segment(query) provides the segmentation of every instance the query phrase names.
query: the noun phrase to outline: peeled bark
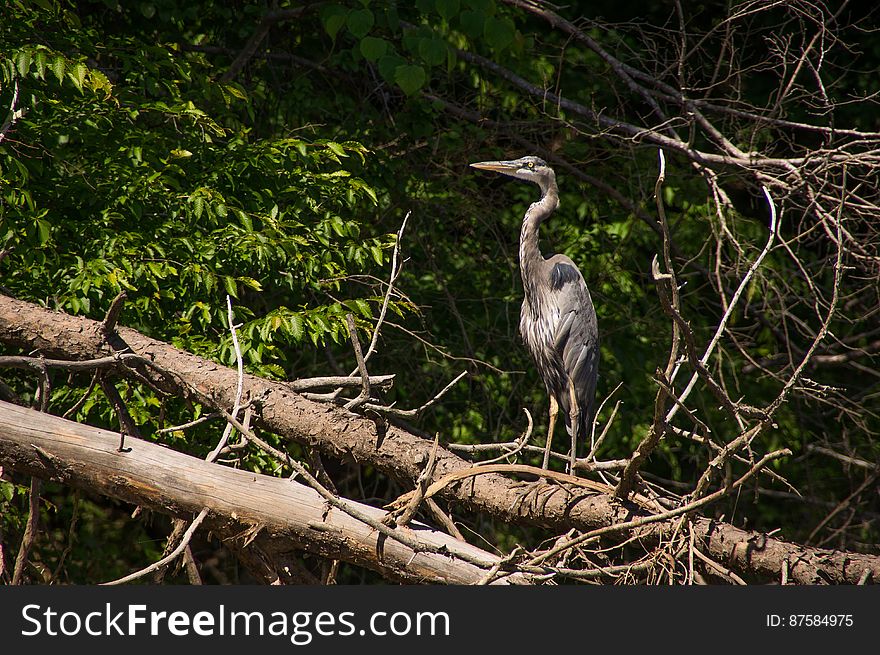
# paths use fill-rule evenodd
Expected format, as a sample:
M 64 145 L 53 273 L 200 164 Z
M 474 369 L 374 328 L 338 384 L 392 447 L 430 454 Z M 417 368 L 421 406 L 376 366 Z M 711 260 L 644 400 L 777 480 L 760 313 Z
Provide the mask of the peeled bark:
M 246 542 L 258 548 L 278 569 L 293 550 L 302 550 L 328 558 L 339 559 L 375 570 L 392 580 L 413 583 L 473 584 L 480 581 L 499 558 L 474 546 L 415 522 L 396 529 L 428 547 L 445 549 L 446 555 L 414 550 L 396 540 L 379 535 L 373 528 L 335 507 L 330 507 L 318 492 L 301 483 L 218 465 L 139 439 L 127 437 L 123 453 L 117 450 L 120 435 L 0 401 L 0 462 L 8 469 L 119 499 L 181 519 L 190 519 L 206 507 L 210 511 L 203 525 L 237 548 Z M 385 515 L 385 511 L 346 499 L 345 503 L 379 522 Z M 527 581 L 522 575 L 503 583 Z M 461 560 L 463 554 L 472 561 Z

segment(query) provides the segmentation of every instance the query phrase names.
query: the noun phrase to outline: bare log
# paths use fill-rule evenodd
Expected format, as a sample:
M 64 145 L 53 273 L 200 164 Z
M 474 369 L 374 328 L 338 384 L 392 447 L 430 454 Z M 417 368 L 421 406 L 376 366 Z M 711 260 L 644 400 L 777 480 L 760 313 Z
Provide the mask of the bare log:
M 129 436 L 127 452 L 117 452 L 118 434 L 0 401 L 0 460 L 6 468 L 136 504 L 181 519 L 190 519 L 204 509 L 208 511 L 204 526 L 225 539 L 249 541 L 276 560 L 295 549 L 357 564 L 377 571 L 394 581 L 469 584 L 478 583 L 501 558 L 417 522 L 397 528 L 424 545 L 444 548 L 449 555 L 415 551 L 394 540 L 383 538 L 367 525 L 328 505 L 315 490 L 296 482 L 217 465 Z M 379 521 L 387 514 L 383 510 L 349 500 L 359 511 Z M 485 561 L 485 568 L 462 560 L 461 556 Z M 526 582 L 528 578 L 518 574 L 512 582 Z
M 141 366 L 136 371 L 159 387 L 201 402 L 210 401 L 216 408 L 233 407 L 237 375 L 235 371 L 124 327 L 118 327 L 116 335 L 106 337 L 99 322 L 54 311 L 0 294 L 0 341 L 53 357 L 93 359 L 127 348 L 152 362 L 157 368 Z M 389 476 L 413 486 L 429 457 L 433 443 L 392 425 L 380 436 L 373 421 L 335 406 L 313 402 L 290 390 L 285 383 L 244 375 L 245 400 L 254 404 L 254 424 L 343 460 L 367 463 Z M 754 581 L 778 580 L 785 560 L 790 561 L 789 582 L 802 584 L 857 583 L 867 569 L 874 580 L 880 580 L 880 557 L 850 552 L 805 547 L 698 516 L 693 522 L 695 537 L 708 555 Z M 484 511 L 507 521 L 537 525 L 564 532 L 572 528 L 587 531 L 629 521 L 644 514 L 644 508 L 593 492 L 556 493 L 540 503 L 522 503 L 522 490 L 515 481 L 498 474 L 486 474 L 445 488 L 440 495 L 476 511 Z M 643 525 L 620 536 L 636 538 L 649 547 L 674 534 L 678 523 L 674 520 Z M 435 474 L 438 479 L 472 465 L 443 447 L 437 451 Z

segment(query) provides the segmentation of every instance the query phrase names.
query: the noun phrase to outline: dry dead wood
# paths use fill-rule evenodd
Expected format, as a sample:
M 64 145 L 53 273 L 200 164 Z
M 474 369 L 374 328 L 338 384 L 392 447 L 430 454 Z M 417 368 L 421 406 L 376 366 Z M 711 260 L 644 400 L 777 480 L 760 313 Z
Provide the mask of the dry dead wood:
M 125 501 L 184 520 L 207 508 L 204 526 L 226 541 L 252 544 L 280 570 L 285 560 L 301 549 L 327 558 L 343 560 L 378 571 L 392 580 L 413 583 L 473 584 L 480 581 L 501 558 L 415 521 L 398 529 L 431 550 L 442 548 L 446 554 L 414 550 L 393 539 L 384 538 L 372 528 L 328 504 L 315 490 L 297 482 L 218 465 L 130 436 L 125 453 L 117 451 L 118 434 L 0 401 L 0 462 L 9 469 Z M 385 511 L 348 500 L 359 511 L 379 521 L 385 516 Z M 526 582 L 527 576 L 518 575 L 504 582 Z M 472 561 L 483 561 L 483 568 Z
M 78 359 L 95 359 L 126 348 L 154 363 L 150 366 L 136 365 L 136 372 L 167 392 L 211 403 L 216 409 L 233 407 L 237 372 L 121 326 L 113 336 L 105 337 L 101 322 L 75 317 L 0 295 L 0 341 L 48 356 Z M 340 460 L 366 463 L 394 478 L 413 485 L 429 457 L 433 443 L 390 425 L 380 438 L 374 421 L 333 406 L 310 401 L 290 390 L 286 384 L 245 375 L 245 400 L 254 406 L 253 424 L 314 448 Z M 794 583 L 857 583 L 868 570 L 873 579 L 880 579 L 880 557 L 806 547 L 698 516 L 693 521 L 694 534 L 705 553 L 750 580 L 778 580 L 785 562 L 789 562 L 788 581 Z M 539 504 L 522 503 L 522 490 L 516 481 L 491 472 L 445 488 L 441 495 L 472 510 L 487 512 L 506 521 L 544 526 L 560 533 L 572 528 L 589 531 L 649 515 L 637 505 L 616 500 L 612 495 L 589 492 L 555 493 Z M 678 520 L 666 520 L 639 526 L 620 536 L 652 546 L 675 532 Z M 471 463 L 440 447 L 436 457 L 435 476 L 439 478 L 470 467 Z

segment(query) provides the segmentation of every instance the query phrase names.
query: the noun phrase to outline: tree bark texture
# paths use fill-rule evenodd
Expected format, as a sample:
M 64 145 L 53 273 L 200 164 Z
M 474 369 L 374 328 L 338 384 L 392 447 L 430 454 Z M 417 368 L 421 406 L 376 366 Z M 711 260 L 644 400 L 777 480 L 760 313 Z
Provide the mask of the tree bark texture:
M 102 322 L 72 316 L 0 294 L 0 342 L 52 357 L 71 359 L 93 359 L 127 349 L 153 362 L 157 367 L 137 366 L 138 372 L 168 392 L 231 410 L 238 376 L 234 370 L 180 350 L 129 328 L 118 327 L 112 335 L 105 335 Z M 287 384 L 245 374 L 244 401 L 254 403 L 253 424 L 342 460 L 368 464 L 405 484 L 413 484 L 428 459 L 432 443 L 393 425 L 379 433 L 374 421 L 334 405 L 311 401 L 292 391 Z M 707 518 L 693 518 L 694 537 L 702 542 L 706 554 L 752 581 L 779 581 L 784 566 L 788 566 L 788 581 L 802 584 L 857 583 L 868 569 L 873 580 L 880 580 L 880 556 L 805 547 Z M 450 502 L 460 504 L 471 511 L 486 512 L 506 521 L 548 527 L 559 533 L 575 528 L 586 531 L 627 521 L 645 514 L 639 506 L 594 492 L 567 493 L 561 490 L 538 503 L 522 503 L 523 488 L 516 481 L 498 474 L 485 474 L 448 486 L 441 494 Z M 677 528 L 678 518 L 644 525 L 619 536 L 650 545 L 660 542 Z M 435 479 L 473 465 L 442 447 L 436 455 Z
M 373 528 L 329 504 L 314 490 L 304 484 L 211 463 L 144 440 L 127 437 L 124 452 L 117 451 L 120 435 L 0 401 L 0 462 L 9 469 L 118 499 L 182 519 L 190 519 L 206 507 L 210 511 L 203 525 L 224 539 L 254 546 L 280 570 L 279 563 L 299 549 L 332 559 L 340 559 L 377 571 L 392 580 L 413 583 L 473 584 L 479 582 L 500 558 L 417 522 L 397 528 L 423 544 L 444 549 L 448 554 L 415 551 L 396 540 L 379 535 Z M 385 511 L 349 500 L 345 502 L 378 522 L 385 516 Z M 481 562 L 483 567 L 459 558 L 462 553 Z M 519 576 L 505 583 L 526 580 Z

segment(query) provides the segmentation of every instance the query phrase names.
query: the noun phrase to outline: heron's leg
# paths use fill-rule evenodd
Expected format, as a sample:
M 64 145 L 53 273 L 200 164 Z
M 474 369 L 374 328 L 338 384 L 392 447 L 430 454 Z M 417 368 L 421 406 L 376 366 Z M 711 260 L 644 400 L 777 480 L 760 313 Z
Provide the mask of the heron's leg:
M 575 476 L 576 451 L 578 436 L 580 409 L 578 405 L 575 389 L 572 381 L 569 377 L 570 413 L 571 437 L 571 443 L 570 460 L 568 473 Z
M 542 467 L 544 469 L 548 469 L 554 428 L 558 412 L 558 404 L 554 395 L 550 394 L 549 423 L 546 443 Z

